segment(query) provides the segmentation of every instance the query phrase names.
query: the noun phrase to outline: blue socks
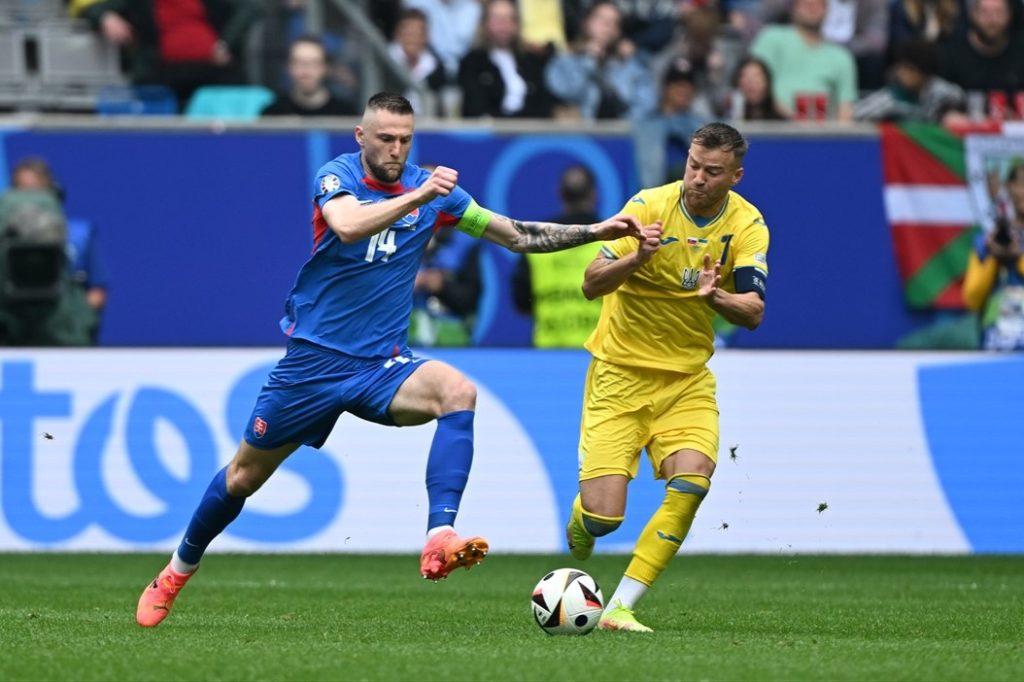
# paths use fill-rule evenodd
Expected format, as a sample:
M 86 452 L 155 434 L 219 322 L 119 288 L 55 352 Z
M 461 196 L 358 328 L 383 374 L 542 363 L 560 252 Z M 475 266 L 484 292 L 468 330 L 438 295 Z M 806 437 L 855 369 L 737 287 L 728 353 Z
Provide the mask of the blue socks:
M 245 501 L 245 497 L 236 497 L 229 494 L 226 487 L 226 478 L 227 468 L 226 466 L 215 475 L 193 515 L 182 541 L 177 550 L 177 557 L 187 564 L 198 564 L 207 547 L 240 513 Z
M 428 530 L 441 526 L 453 525 L 470 471 L 473 455 L 473 428 L 474 412 L 469 409 L 444 415 L 437 419 L 437 427 L 429 454 L 426 472 L 426 482 L 429 504 Z

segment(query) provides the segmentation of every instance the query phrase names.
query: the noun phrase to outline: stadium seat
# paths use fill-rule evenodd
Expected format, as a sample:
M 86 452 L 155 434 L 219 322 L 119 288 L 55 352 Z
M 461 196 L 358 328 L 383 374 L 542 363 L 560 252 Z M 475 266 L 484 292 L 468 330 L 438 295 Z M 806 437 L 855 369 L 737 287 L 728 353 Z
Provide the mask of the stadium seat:
M 185 114 L 189 119 L 213 119 L 237 121 L 250 121 L 258 118 L 262 109 L 274 99 L 273 92 L 261 86 L 205 86 L 196 91 L 188 104 Z
M 0 87 L 16 87 L 24 83 L 28 77 L 28 72 L 25 60 L 24 45 L 25 36 L 24 31 L 17 29 L 0 29 Z
M 51 87 L 74 87 L 103 86 L 123 83 L 124 79 L 121 73 L 117 49 L 96 36 L 93 32 L 64 23 L 51 23 L 37 28 L 39 47 L 39 62 L 40 78 L 43 85 Z
M 137 115 L 177 115 L 177 101 L 173 91 L 164 86 L 156 85 L 130 87 L 126 86 L 109 86 L 101 89 L 97 96 L 96 109 L 97 113 L 102 116 Z

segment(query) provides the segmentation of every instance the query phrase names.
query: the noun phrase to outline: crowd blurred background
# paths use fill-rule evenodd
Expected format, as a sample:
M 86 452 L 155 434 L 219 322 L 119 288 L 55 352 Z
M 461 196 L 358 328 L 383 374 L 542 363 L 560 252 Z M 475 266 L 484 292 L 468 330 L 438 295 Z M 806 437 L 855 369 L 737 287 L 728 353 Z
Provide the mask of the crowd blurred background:
M 63 0 L 2 0 L 0 24 L 0 107 L 11 110 L 218 114 L 228 117 L 354 114 L 369 94 L 382 88 L 406 91 L 421 115 L 451 118 L 623 119 L 653 122 L 642 129 L 650 136 L 681 135 L 706 120 L 948 120 L 1024 117 L 1024 2 L 1017 0 Z

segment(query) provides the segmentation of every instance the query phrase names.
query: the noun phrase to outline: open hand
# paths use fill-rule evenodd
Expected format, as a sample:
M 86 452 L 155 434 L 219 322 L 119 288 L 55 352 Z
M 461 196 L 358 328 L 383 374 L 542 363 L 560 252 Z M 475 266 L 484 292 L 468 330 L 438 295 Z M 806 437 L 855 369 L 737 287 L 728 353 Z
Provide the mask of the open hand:
M 717 292 L 722 280 L 721 273 L 721 262 L 716 262 L 712 263 L 711 257 L 705 253 L 703 261 L 703 267 L 697 282 L 697 294 L 703 299 L 708 299 L 714 296 Z
M 456 170 L 442 166 L 437 166 L 430 176 L 419 188 L 419 190 L 425 201 L 429 201 L 439 196 L 444 197 L 448 196 L 457 184 L 458 180 L 458 173 Z
M 631 237 L 642 238 L 642 227 L 640 221 L 636 216 L 628 214 L 620 213 L 600 223 L 593 225 L 592 229 L 597 240 L 614 240 L 619 238 L 633 236 Z

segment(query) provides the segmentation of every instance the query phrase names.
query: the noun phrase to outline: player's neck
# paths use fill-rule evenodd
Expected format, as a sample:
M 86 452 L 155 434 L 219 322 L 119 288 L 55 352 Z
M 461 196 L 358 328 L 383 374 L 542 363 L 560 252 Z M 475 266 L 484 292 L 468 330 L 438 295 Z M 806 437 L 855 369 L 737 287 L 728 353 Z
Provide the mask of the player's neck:
M 691 216 L 710 220 L 718 216 L 722 209 L 728 197 L 724 197 L 713 205 L 706 208 L 702 208 L 694 207 L 688 199 L 685 189 L 682 194 L 682 203 L 687 213 Z

